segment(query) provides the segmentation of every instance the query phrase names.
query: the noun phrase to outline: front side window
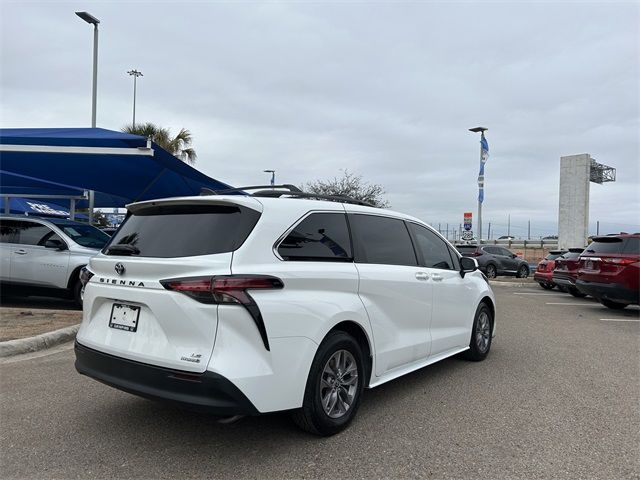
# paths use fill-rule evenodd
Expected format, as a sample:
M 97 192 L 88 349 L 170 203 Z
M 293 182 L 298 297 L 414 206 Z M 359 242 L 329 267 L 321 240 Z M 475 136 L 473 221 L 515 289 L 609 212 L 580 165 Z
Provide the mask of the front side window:
M 414 266 L 418 265 L 410 236 L 404 221 L 392 218 L 379 216 L 359 214 L 349 214 L 349 220 L 354 238 L 355 258 L 356 262 L 363 263 Z
M 48 226 L 33 222 L 20 222 L 18 243 L 25 245 L 43 245 L 44 239 L 54 232 Z
M 323 213 L 319 212 L 310 214 L 295 227 L 278 246 L 278 253 L 285 260 L 310 261 L 352 261 L 352 254 L 349 233 L 345 213 Z
M 413 223 L 409 223 L 409 228 L 414 236 L 425 267 L 444 269 L 454 269 L 454 267 L 449 250 L 445 242 L 434 233 L 422 226 Z

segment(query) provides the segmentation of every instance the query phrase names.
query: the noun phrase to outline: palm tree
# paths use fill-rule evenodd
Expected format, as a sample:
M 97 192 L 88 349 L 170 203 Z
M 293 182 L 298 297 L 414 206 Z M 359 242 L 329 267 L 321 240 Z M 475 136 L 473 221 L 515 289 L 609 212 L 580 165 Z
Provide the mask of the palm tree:
M 186 129 L 182 128 L 176 136 L 172 138 L 169 129 L 160 127 L 152 123 L 148 122 L 149 123 L 139 124 L 134 127 L 133 125 L 126 125 L 122 130 L 123 132 L 143 136 L 150 139 L 161 147 L 179 159 L 190 164 L 194 164 L 197 158 L 196 152 L 191 146 L 193 138 L 190 132 Z

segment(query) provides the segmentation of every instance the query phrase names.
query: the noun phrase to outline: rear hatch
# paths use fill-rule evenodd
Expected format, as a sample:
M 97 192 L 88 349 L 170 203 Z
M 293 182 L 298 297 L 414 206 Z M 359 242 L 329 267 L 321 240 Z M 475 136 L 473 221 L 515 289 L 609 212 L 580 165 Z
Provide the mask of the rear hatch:
M 579 268 L 578 272 L 580 280 L 599 283 L 620 283 L 618 278 L 625 270 L 629 266 L 640 261 L 640 237 L 615 236 L 595 237 L 592 243 L 580 254 Z
M 193 372 L 204 372 L 214 349 L 217 326 L 217 306 L 206 286 L 207 280 L 216 275 L 230 275 L 233 253 L 248 237 L 260 217 L 261 205 L 255 199 L 236 197 L 231 200 L 175 199 L 130 205 L 127 219 L 100 254 L 91 260 L 89 269 L 93 274 L 85 288 L 84 301 L 84 318 L 77 340 L 84 345 L 97 350 L 149 364 Z

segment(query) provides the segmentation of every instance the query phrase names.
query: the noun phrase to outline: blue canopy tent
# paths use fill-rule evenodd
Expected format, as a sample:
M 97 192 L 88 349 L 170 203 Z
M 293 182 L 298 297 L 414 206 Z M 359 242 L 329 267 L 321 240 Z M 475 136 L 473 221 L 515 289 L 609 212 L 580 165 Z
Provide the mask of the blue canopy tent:
M 122 207 L 130 202 L 167 197 L 197 195 L 202 188 L 218 190 L 232 187 L 207 176 L 176 158 L 154 143 L 140 136 L 97 128 L 81 128 L 59 129 L 0 129 L 0 194 L 5 197 L 37 195 L 40 199 L 49 194 L 53 198 L 78 196 L 86 191 L 91 191 L 92 207 Z
M 46 216 L 66 218 L 70 216 L 70 209 L 57 204 L 39 199 L 19 198 L 9 198 L 9 213 L 19 215 L 27 215 Z M 0 196 L 0 211 L 6 212 L 5 203 L 6 199 Z M 88 219 L 87 215 L 77 214 L 75 218 Z

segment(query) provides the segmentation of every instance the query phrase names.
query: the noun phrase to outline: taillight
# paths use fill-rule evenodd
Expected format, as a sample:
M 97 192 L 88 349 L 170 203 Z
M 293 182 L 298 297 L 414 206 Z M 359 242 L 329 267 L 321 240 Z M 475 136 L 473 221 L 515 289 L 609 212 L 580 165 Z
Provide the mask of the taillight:
M 86 266 L 82 267 L 79 274 L 79 278 L 83 288 L 86 286 L 86 285 L 94 275 L 93 271 L 92 273 Z
M 603 263 L 613 264 L 621 266 L 624 266 L 632 264 L 636 262 L 636 260 L 632 258 L 621 258 L 616 257 L 612 258 L 603 258 L 601 259 Z
M 478 257 L 482 256 L 482 252 L 476 252 L 478 251 L 471 253 L 470 256 L 473 257 Z
M 285 286 L 280 278 L 264 275 L 226 275 L 223 276 L 193 277 L 170 279 L 160 281 L 164 288 L 182 293 L 202 303 L 215 304 L 223 304 L 232 303 L 242 305 L 249 313 L 257 326 L 266 349 L 270 350 L 265 327 L 259 308 L 247 290 L 262 289 L 281 289 Z

